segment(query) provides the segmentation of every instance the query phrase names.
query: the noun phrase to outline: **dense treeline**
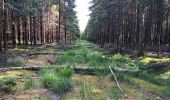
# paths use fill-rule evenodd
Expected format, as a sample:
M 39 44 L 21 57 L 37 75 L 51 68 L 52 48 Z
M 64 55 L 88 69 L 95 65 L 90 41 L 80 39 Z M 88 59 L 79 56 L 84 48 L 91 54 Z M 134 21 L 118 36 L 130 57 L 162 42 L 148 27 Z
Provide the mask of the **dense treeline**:
M 0 50 L 6 49 L 12 46 L 14 48 L 18 45 L 33 45 L 49 43 L 57 42 L 58 43 L 65 43 L 68 41 L 70 41 L 75 38 L 78 37 L 79 31 L 78 20 L 77 22 L 76 12 L 74 11 L 75 5 L 75 0 L 0 0 Z
M 140 56 L 144 55 L 144 48 L 156 48 L 157 53 L 161 52 L 161 46 L 170 46 L 170 1 L 168 0 L 92 0 L 91 2 L 92 6 L 90 8 L 91 12 L 90 17 L 91 17 L 86 28 L 84 36 L 86 38 L 101 45 L 103 47 L 107 44 L 111 45 L 109 46 L 115 48 L 120 51 L 120 50 L 124 48 L 139 51 L 137 52 L 138 56 Z

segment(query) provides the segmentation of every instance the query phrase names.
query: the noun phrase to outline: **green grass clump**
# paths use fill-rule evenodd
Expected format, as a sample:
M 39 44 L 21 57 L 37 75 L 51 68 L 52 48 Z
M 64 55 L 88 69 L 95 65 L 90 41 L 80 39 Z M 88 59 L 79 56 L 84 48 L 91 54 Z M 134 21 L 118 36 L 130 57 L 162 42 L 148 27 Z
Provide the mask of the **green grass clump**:
M 10 93 L 16 85 L 16 79 L 11 77 L 6 77 L 8 78 L 2 78 L 4 79 L 0 80 L 0 91 L 6 93 Z
M 68 68 L 64 68 L 57 71 L 55 69 L 51 69 L 47 68 L 45 69 L 44 69 L 41 71 L 40 72 L 42 76 L 42 82 L 45 87 L 51 90 L 55 93 L 59 95 L 61 95 L 71 90 L 73 86 L 71 80 L 72 79 L 70 79 L 74 72 L 74 71 Z
M 47 88 L 52 88 L 54 83 L 57 79 L 58 78 L 55 73 L 47 73 L 43 75 L 42 79 L 43 85 Z
M 61 78 L 61 77 L 57 79 L 53 82 L 52 87 L 53 92 L 59 95 L 61 95 L 70 91 L 71 91 L 71 90 L 73 86 L 70 79 L 65 78 Z
M 24 88 L 25 90 L 29 89 L 33 87 L 35 87 L 35 83 L 33 79 L 31 79 L 27 80 L 24 84 Z
M 66 78 L 71 78 L 73 76 L 74 72 L 75 71 L 69 68 L 63 68 L 59 70 L 57 74 L 58 76 Z
M 50 67 L 46 67 L 48 68 L 43 68 L 42 71 L 41 69 L 39 73 L 42 75 L 44 75 L 48 73 L 55 73 L 56 72 L 54 68 Z

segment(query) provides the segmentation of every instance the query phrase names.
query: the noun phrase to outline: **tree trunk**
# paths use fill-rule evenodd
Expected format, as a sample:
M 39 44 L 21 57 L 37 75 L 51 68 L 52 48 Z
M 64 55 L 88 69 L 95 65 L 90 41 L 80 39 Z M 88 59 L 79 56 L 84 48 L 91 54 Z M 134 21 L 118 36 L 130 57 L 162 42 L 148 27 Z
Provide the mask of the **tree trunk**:
M 56 36 L 57 42 L 59 45 L 61 41 L 60 42 L 61 36 L 60 37 L 61 33 L 61 29 L 60 31 L 61 21 L 61 0 L 59 0 L 59 21 L 58 26 L 59 24 L 58 29 L 58 34 L 56 35 L 57 37 Z
M 34 44 L 35 46 L 37 41 L 36 40 L 36 19 L 34 15 L 33 20 L 33 36 Z
M 4 45 L 3 46 L 4 50 L 7 50 L 7 9 L 4 9 L 3 12 L 3 16 L 4 14 L 3 18 L 4 22 L 3 27 L 4 25 L 3 30 L 3 41 Z M 6 3 L 5 0 L 4 1 L 4 3 Z
M 43 14 L 41 14 L 40 21 L 40 32 L 41 42 L 41 46 L 44 42 L 44 38 L 43 27 Z
M 24 36 L 25 40 L 25 45 L 28 45 L 28 17 L 26 15 L 25 26 L 25 38 Z
M 1 23 L 2 22 L 1 24 L 0 22 L 0 47 L 0 51 L 2 51 L 2 35 L 3 31 L 2 33 L 3 25 L 3 16 L 4 5 L 4 1 L 2 0 L 0 0 L 0 21 Z
M 139 34 L 139 42 L 138 55 L 137 54 L 138 57 L 143 56 L 144 56 L 144 36 L 145 38 L 144 34 L 145 36 L 144 31 L 144 16 L 146 15 L 142 14 L 142 13 L 141 11 L 139 16 L 138 14 L 139 20 L 139 21 L 141 24 L 140 23 L 140 27 L 139 31 L 140 29 L 139 33 L 136 34 Z
M 14 19 L 14 13 L 12 13 L 12 38 L 13 48 L 16 48 L 16 31 Z
M 67 38 L 67 23 L 66 25 L 67 21 L 67 18 L 66 11 L 67 13 L 66 9 L 66 5 L 65 7 L 66 3 L 66 0 L 64 0 L 64 36 L 65 38 L 64 39 L 66 44 L 67 40 L 66 42 Z
M 31 47 L 33 44 L 33 31 L 34 33 L 33 28 L 33 17 L 30 17 L 30 37 Z
M 21 43 L 21 17 L 19 15 L 18 20 L 18 24 L 17 29 L 18 27 L 17 31 L 18 29 L 18 45 L 22 44 Z

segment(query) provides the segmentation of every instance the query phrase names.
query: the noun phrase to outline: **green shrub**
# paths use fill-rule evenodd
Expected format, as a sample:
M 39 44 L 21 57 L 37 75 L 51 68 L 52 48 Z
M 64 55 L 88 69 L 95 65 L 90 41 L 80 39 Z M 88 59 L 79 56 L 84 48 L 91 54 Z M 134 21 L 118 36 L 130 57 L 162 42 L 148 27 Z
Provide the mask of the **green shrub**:
M 6 77 L 8 78 L 5 78 L 1 80 L 0 81 L 0 91 L 7 93 L 11 92 L 16 85 L 16 79 L 11 77 Z
M 26 81 L 24 85 L 24 89 L 27 90 L 25 89 L 29 89 L 35 86 L 35 83 L 33 79 L 30 79 Z
M 42 79 L 43 85 L 47 88 L 52 88 L 54 82 L 56 81 L 57 77 L 53 72 L 51 73 L 47 73 L 43 75 Z
M 74 71 L 72 69 L 68 68 L 63 68 L 59 70 L 57 74 L 59 76 L 65 78 L 71 78 L 74 73 Z
M 70 79 L 74 72 L 74 71 L 68 68 L 62 68 L 64 69 L 60 69 L 57 74 L 56 72 L 55 74 L 55 70 L 53 69 L 44 69 L 40 72 L 42 76 L 42 82 L 45 87 L 52 90 L 53 92 L 59 95 L 63 95 L 62 94 L 67 92 L 71 90 L 72 88 L 72 83 Z
M 59 78 L 53 82 L 52 87 L 53 92 L 59 95 L 61 95 L 68 92 L 69 90 L 70 92 L 73 86 L 71 82 L 72 81 L 66 78 Z

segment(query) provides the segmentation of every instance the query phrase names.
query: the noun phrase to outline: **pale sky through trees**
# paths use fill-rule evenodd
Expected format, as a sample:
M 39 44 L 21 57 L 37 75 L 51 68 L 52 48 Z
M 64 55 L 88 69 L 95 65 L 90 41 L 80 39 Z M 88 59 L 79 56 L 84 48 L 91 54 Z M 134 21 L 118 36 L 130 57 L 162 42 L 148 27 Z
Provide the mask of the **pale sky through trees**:
M 76 5 L 77 5 L 76 9 L 79 22 L 81 32 L 82 30 L 83 32 L 87 24 L 89 18 L 88 14 L 89 16 L 89 11 L 88 6 L 89 8 L 89 2 L 92 0 L 76 0 Z

